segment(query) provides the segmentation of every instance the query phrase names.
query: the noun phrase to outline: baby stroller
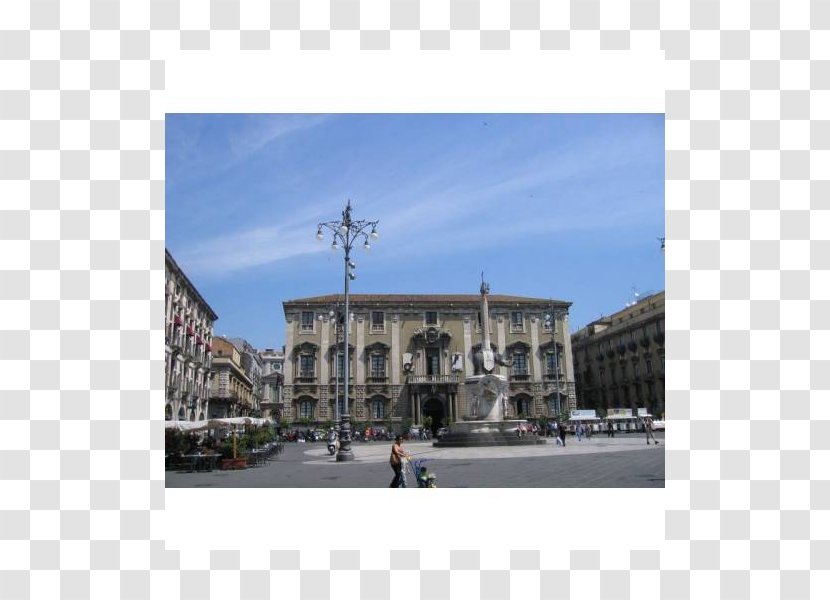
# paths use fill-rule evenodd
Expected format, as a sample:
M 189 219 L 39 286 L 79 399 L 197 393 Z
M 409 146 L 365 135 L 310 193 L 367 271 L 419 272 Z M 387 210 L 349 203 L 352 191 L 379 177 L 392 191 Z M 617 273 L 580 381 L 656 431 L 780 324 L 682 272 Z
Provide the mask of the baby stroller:
M 428 459 L 409 459 L 409 463 L 417 483 L 417 487 L 422 488 L 437 488 L 437 480 L 435 474 L 428 473 L 424 464 Z

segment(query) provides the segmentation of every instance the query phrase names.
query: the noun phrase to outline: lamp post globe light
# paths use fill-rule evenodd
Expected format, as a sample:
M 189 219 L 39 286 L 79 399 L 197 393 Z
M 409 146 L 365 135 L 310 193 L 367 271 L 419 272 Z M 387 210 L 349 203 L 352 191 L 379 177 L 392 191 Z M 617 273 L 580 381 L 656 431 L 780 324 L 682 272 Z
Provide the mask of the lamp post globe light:
M 344 254 L 344 321 L 344 373 L 343 392 L 344 398 L 343 411 L 340 417 L 340 445 L 336 460 L 340 462 L 353 460 L 354 456 L 351 449 L 351 440 L 349 406 L 349 325 L 350 321 L 349 298 L 349 282 L 355 279 L 354 270 L 357 266 L 351 260 L 350 254 L 355 240 L 362 240 L 364 249 L 369 251 L 370 247 L 369 239 L 378 239 L 377 227 L 379 220 L 353 220 L 352 215 L 352 208 L 349 200 L 340 220 L 331 221 L 318 223 L 316 238 L 321 242 L 324 238 L 324 229 L 330 232 L 332 236 L 331 250 L 336 251 L 342 247 Z

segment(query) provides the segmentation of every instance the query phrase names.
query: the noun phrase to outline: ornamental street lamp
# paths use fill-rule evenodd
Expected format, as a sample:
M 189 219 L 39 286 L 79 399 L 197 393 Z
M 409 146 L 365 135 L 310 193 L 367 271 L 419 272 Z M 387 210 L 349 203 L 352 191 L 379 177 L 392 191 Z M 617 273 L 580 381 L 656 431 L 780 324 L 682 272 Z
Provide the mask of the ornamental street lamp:
M 369 239 L 378 239 L 377 226 L 379 221 L 353 220 L 351 214 L 352 208 L 349 200 L 340 220 L 318 223 L 317 238 L 321 242 L 324 238 L 324 228 L 332 234 L 331 250 L 336 251 L 342 247 L 344 254 L 344 315 L 350 315 L 349 308 L 349 282 L 355 279 L 354 270 L 356 266 L 350 259 L 350 254 L 355 240 L 362 240 L 364 249 L 368 251 L 370 247 Z M 354 456 L 351 450 L 351 441 L 349 407 L 349 319 L 347 317 L 344 321 L 344 401 L 340 427 L 340 447 L 336 458 L 338 462 L 354 460 Z
M 552 304 L 550 308 L 544 315 L 545 323 L 549 326 L 553 342 L 554 358 L 554 375 L 558 413 L 561 413 L 561 395 L 559 378 L 560 374 L 559 359 L 559 353 L 558 344 L 556 340 L 556 322 L 569 314 L 567 308 L 557 307 Z

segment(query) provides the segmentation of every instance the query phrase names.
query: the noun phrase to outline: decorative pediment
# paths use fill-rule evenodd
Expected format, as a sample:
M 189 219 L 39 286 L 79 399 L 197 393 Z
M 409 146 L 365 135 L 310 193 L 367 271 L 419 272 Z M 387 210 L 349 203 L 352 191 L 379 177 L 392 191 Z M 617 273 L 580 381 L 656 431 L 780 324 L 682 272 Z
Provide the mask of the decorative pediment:
M 558 348 L 561 353 L 564 347 L 561 343 L 551 340 L 543 344 L 540 344 L 539 349 L 544 352 L 551 351 L 551 353 L 554 349 L 554 347 Z
M 312 354 L 316 355 L 319 349 L 318 345 L 312 342 L 308 341 L 304 341 L 303 343 L 295 345 L 292 352 L 295 356 L 303 353 L 308 354 Z
M 523 341 L 519 340 L 506 346 L 506 350 L 508 354 L 512 354 L 514 352 L 528 352 L 530 349 L 530 345 Z
M 342 343 L 338 344 L 331 344 L 328 349 L 328 354 L 333 355 L 337 352 L 342 352 L 343 344 Z M 355 346 L 350 343 L 349 346 L 349 354 L 352 355 L 355 350 Z
M 389 345 L 381 341 L 377 341 L 365 347 L 365 354 L 388 354 L 391 349 Z

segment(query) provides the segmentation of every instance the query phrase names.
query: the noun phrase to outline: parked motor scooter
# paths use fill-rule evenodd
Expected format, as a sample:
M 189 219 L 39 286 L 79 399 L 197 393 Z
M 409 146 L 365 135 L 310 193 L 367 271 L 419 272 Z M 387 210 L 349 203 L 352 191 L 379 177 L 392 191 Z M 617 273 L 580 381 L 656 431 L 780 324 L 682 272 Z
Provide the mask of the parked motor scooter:
M 328 437 L 328 443 L 327 448 L 330 455 L 334 455 L 337 451 L 339 447 L 339 442 L 337 434 L 335 432 L 331 432 Z

